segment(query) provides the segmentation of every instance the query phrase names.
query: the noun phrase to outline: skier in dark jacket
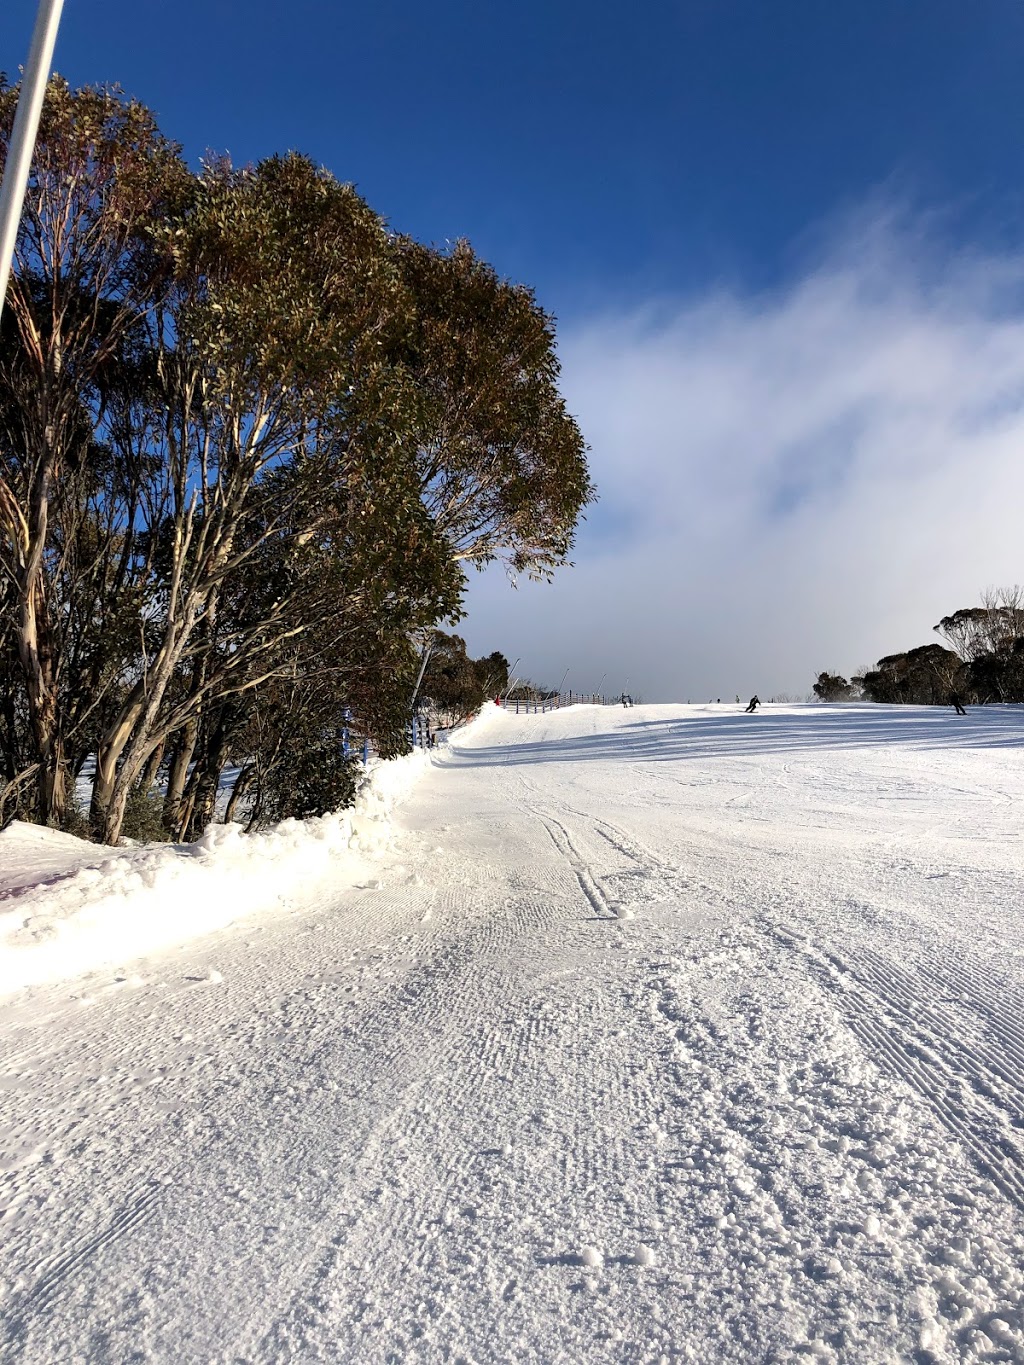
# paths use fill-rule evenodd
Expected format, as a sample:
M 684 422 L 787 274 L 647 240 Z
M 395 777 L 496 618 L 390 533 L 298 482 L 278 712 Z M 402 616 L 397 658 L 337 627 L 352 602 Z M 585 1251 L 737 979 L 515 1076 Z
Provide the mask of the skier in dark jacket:
M 968 714 L 962 704 L 962 697 L 955 691 L 950 693 L 949 698 L 949 702 L 954 708 L 956 714 L 961 715 Z
M 753 713 L 756 709 L 756 708 L 760 703 L 758 696 L 755 694 L 751 699 L 744 713 Z

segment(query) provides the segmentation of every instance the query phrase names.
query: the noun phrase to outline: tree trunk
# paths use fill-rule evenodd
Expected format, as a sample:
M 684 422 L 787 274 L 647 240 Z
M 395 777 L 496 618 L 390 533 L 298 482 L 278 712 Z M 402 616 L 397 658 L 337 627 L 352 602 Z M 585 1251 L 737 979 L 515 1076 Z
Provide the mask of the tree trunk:
M 255 771 L 253 765 L 247 764 L 240 769 L 235 781 L 225 812 L 224 823 L 229 824 L 233 822 L 238 803 L 249 789 Z
M 195 750 L 198 734 L 198 718 L 193 717 L 182 729 L 172 751 L 163 808 L 164 825 L 171 838 L 180 839 L 180 830 L 182 801 L 189 769 Z
M 186 840 L 198 839 L 205 828 L 214 818 L 220 778 L 227 760 L 238 707 L 229 701 L 220 706 L 216 724 L 208 739 L 203 760 L 197 767 L 197 780 L 193 795 Z
M 103 843 L 110 845 L 116 845 L 120 838 L 130 784 L 123 782 L 115 781 L 111 797 L 104 811 L 99 833 Z
M 43 578 L 42 551 L 47 518 L 45 509 L 38 512 L 40 543 L 39 553 L 30 556 L 21 585 L 18 642 L 19 657 L 24 677 L 29 707 L 29 718 L 39 766 L 37 772 L 37 817 L 43 824 L 60 826 L 66 815 L 68 788 L 64 748 L 59 726 L 45 587 Z
M 115 725 L 110 728 L 98 747 L 90 808 L 90 824 L 94 837 L 106 840 L 104 832 L 108 827 L 109 812 L 117 781 L 118 766 L 134 727 L 142 711 L 142 695 L 140 686 L 136 685 L 132 695 L 123 707 Z
M 166 740 L 161 740 L 154 748 L 144 767 L 140 781 L 140 785 L 143 791 L 149 793 L 155 784 L 166 746 Z

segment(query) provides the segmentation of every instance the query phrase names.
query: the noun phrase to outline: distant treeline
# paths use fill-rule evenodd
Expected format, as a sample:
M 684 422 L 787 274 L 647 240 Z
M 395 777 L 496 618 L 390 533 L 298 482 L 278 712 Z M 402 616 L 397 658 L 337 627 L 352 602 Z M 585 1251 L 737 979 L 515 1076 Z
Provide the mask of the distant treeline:
M 464 640 L 459 636 L 438 631 L 428 646 L 429 654 L 417 700 L 418 708 L 425 712 L 429 723 L 447 729 L 460 724 L 472 716 L 484 702 L 504 693 L 509 684 L 509 664 L 504 655 L 496 651 L 487 656 L 475 660 L 468 657 Z
M 528 288 L 506 282 L 465 243 L 438 250 L 394 233 L 354 190 L 297 153 L 240 169 L 217 159 L 193 172 L 144 106 L 112 89 L 73 90 L 57 77 L 48 89 L 0 332 L 0 824 L 17 816 L 115 842 L 124 831 L 142 837 L 193 838 L 211 818 L 224 772 L 235 771 L 232 813 L 245 811 L 249 824 L 336 808 L 349 800 L 355 775 L 341 729 L 369 735 L 380 753 L 401 752 L 425 639 L 439 623 L 459 619 L 467 569 L 500 559 L 511 573 L 545 577 L 567 560 L 582 509 L 593 497 L 582 436 L 559 395 L 553 323 Z M 426 685 L 453 714 L 467 706 L 465 650 L 451 645 L 435 656 Z M 18 90 L 0 75 L 0 171 L 6 161 Z M 474 696 L 506 676 L 496 660 L 474 672 Z
M 882 703 L 949 704 L 952 697 L 976 704 L 995 702 L 1024 702 L 1024 588 L 1018 586 L 984 592 L 979 607 L 963 608 L 944 618 L 933 628 L 952 648 L 934 642 L 881 658 L 873 668 L 865 668 L 848 680 L 840 675 L 823 671 L 813 686 L 814 694 L 822 701 L 863 700 Z

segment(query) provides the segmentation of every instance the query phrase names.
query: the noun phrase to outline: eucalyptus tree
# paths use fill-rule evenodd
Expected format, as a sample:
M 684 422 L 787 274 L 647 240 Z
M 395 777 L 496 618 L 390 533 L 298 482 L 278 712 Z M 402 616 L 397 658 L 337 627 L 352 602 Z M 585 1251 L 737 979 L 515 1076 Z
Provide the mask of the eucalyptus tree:
M 527 289 L 504 282 L 463 243 L 448 254 L 396 237 L 354 190 L 295 153 L 239 169 L 217 160 L 192 173 L 143 107 L 112 90 L 74 92 L 57 79 L 48 92 L 0 345 L 0 707 L 4 797 L 43 822 L 65 820 L 71 778 L 95 754 L 90 820 L 95 837 L 116 842 L 130 796 L 165 775 L 164 827 L 178 838 L 208 819 L 223 765 L 247 735 L 254 745 L 256 809 L 281 813 L 291 800 L 303 809 L 331 797 L 295 782 L 331 744 L 340 709 L 358 702 L 361 723 L 386 752 L 402 746 L 414 636 L 460 615 L 466 567 L 502 559 L 511 572 L 547 576 L 567 558 L 581 511 L 592 497 L 582 438 L 559 395 L 553 324 Z M 0 86 L 0 153 L 9 134 L 15 92 Z
M 267 796 L 271 774 L 278 795 L 289 789 L 282 771 L 287 760 L 297 762 L 303 735 L 317 748 L 339 735 L 342 712 L 353 712 L 378 749 L 386 747 L 393 725 L 391 698 L 403 697 L 402 731 L 412 682 L 412 635 L 440 617 L 458 614 L 462 578 L 421 507 L 414 485 L 387 480 L 371 461 L 354 461 L 346 474 L 338 457 L 330 459 L 330 479 L 310 481 L 292 467 L 277 470 L 266 482 L 275 506 L 290 502 L 302 531 L 290 539 L 264 540 L 246 571 L 226 581 L 219 602 L 218 629 L 205 656 L 208 695 L 199 718 L 194 763 L 175 810 L 167 803 L 168 831 L 181 837 L 199 832 L 210 817 L 222 769 L 232 753 L 255 764 L 243 781 L 256 780 L 259 812 L 278 808 Z M 280 603 L 285 605 L 292 632 L 255 657 L 255 669 L 239 657 L 238 641 L 258 632 Z M 291 698 L 290 733 L 283 738 L 267 715 L 281 717 L 283 696 Z M 269 728 L 274 737 L 275 762 L 268 766 L 262 736 Z M 256 542 L 262 529 L 248 522 L 240 533 L 246 544 Z M 299 480 L 303 493 L 291 496 L 288 487 Z M 174 793 L 173 772 L 167 783 L 168 798 Z M 257 729 L 248 723 L 255 710 Z
M 323 587 L 300 570 L 309 549 L 347 517 L 368 520 L 371 510 L 346 506 L 354 460 L 336 436 L 340 421 L 401 425 L 405 387 L 390 384 L 380 350 L 404 316 L 404 292 L 382 221 L 354 191 L 295 154 L 238 171 L 223 162 L 204 168 L 185 211 L 154 229 L 154 249 L 167 263 L 171 288 L 148 318 L 157 396 L 144 431 L 130 427 L 130 438 L 159 453 L 149 494 L 156 572 L 147 606 L 146 644 L 120 708 L 99 740 L 92 820 L 101 838 L 116 840 L 125 801 L 156 746 L 194 725 L 211 699 L 250 689 L 282 670 L 286 647 L 323 616 Z M 271 593 L 252 590 L 268 561 L 276 574 Z M 382 487 L 401 488 L 401 479 L 383 471 Z
M 559 363 L 555 346 L 554 320 L 538 305 L 532 289 L 505 281 L 463 241 L 446 253 L 401 237 L 395 243 L 396 256 L 412 297 L 412 320 L 402 343 L 401 357 L 415 389 L 415 471 L 424 503 L 457 562 L 466 566 L 502 561 L 511 573 L 545 578 L 567 561 L 581 513 L 596 494 L 587 469 L 585 442 L 558 389 Z
M 822 702 L 834 702 L 851 700 L 856 689 L 844 676 L 823 671 L 818 676 L 812 688 L 814 695 Z
M 465 639 L 457 635 L 436 631 L 433 637 L 432 648 L 422 681 L 420 695 L 423 705 L 428 708 L 438 726 L 448 728 L 462 723 L 478 710 L 485 700 L 503 692 L 508 684 L 508 661 L 499 651 L 475 661 L 467 656 Z
M 147 108 L 110 90 L 74 90 L 55 78 L 45 98 L 15 254 L 0 342 L 0 567 L 9 604 L 8 639 L 17 658 L 26 712 L 26 756 L 36 781 L 36 812 L 43 821 L 61 821 L 68 799 L 68 744 L 112 672 L 103 655 L 107 644 L 124 626 L 121 601 L 114 609 L 117 624 L 110 622 L 111 581 L 131 561 L 135 509 L 130 505 L 135 476 L 129 471 L 116 473 L 124 498 L 116 508 L 97 494 L 102 481 L 104 392 L 110 371 L 159 289 L 147 227 L 164 216 L 186 173 L 175 146 L 163 138 Z M 5 164 L 18 90 L 5 82 L 0 85 L 0 162 Z M 83 686 L 82 669 L 94 685 Z

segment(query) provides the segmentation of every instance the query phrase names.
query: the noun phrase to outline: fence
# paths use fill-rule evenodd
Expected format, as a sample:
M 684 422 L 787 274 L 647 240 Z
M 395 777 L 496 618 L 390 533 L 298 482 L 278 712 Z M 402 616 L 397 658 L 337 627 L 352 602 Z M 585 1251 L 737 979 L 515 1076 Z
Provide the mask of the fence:
M 537 698 L 495 698 L 496 702 L 502 709 L 515 714 L 541 714 L 558 709 L 563 706 L 582 704 L 601 706 L 616 705 L 633 706 L 633 698 L 628 696 L 610 697 L 595 693 L 570 692 Z M 352 713 L 346 707 L 342 713 L 343 722 L 340 736 L 343 754 L 347 757 L 354 754 L 359 756 L 364 766 L 368 766 L 370 759 L 376 752 L 368 737 L 351 736 Z M 433 729 L 426 716 L 417 712 L 410 719 L 406 735 L 413 748 L 431 748 L 442 731 Z M 443 733 L 446 738 L 450 731 L 444 728 Z
M 624 704 L 632 705 L 632 699 L 610 698 L 594 693 L 580 693 L 569 691 L 568 693 L 538 698 L 497 698 L 497 702 L 504 709 L 515 714 L 543 714 L 567 705 L 585 704 L 602 706 Z
M 406 728 L 406 737 L 411 747 L 425 749 L 433 747 L 440 737 L 445 737 L 460 726 L 434 728 L 427 717 L 421 713 L 416 713 L 410 719 Z M 352 736 L 350 731 L 351 713 L 349 712 L 343 716 L 343 724 L 340 734 L 342 752 L 345 757 L 358 756 L 365 767 L 369 765 L 370 758 L 378 754 L 368 736 Z

